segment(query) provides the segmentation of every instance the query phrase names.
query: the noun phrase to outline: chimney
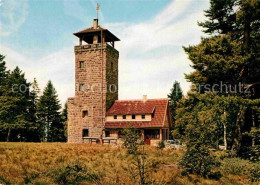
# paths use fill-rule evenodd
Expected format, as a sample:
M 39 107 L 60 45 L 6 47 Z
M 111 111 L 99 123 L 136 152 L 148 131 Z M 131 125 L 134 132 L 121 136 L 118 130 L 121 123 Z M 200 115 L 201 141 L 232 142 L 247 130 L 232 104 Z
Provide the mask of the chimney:
M 93 24 L 93 28 L 96 29 L 98 28 L 98 19 L 94 19 Z
M 143 95 L 143 101 L 146 101 L 147 99 L 147 95 Z

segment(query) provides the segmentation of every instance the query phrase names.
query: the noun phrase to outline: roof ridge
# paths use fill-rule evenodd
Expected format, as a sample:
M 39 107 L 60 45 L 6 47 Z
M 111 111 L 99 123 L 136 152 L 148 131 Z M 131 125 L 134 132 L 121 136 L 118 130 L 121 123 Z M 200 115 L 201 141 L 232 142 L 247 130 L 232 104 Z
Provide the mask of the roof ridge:
M 88 30 L 93 30 L 91 29 L 95 30 L 99 31 L 100 30 L 104 30 L 102 31 L 107 30 L 106 28 L 101 26 L 100 24 L 96 29 L 93 28 L 95 27 L 92 26 L 81 30 L 74 33 L 75 34 Z
M 119 100 L 115 100 L 115 102 L 126 101 L 145 101 L 143 102 L 151 100 L 153 101 L 160 100 L 170 100 L 167 98 L 152 98 L 154 99 L 149 99 L 145 100 L 141 99 L 133 99 Z

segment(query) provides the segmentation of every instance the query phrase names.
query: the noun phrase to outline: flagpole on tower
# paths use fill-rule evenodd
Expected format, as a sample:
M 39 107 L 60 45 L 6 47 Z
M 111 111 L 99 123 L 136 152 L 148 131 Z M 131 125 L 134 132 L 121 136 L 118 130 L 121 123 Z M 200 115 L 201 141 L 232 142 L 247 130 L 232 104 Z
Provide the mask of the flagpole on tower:
M 98 13 L 100 5 L 97 3 L 96 9 L 97 11 L 97 20 L 98 18 Z

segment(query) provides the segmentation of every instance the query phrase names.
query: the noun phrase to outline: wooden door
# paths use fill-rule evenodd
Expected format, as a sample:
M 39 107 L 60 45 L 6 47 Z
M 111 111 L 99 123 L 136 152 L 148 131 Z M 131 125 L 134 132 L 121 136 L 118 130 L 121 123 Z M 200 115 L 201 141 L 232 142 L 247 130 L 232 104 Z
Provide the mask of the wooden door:
M 144 138 L 145 144 L 150 145 L 152 137 L 152 136 L 149 130 L 145 130 L 144 133 Z

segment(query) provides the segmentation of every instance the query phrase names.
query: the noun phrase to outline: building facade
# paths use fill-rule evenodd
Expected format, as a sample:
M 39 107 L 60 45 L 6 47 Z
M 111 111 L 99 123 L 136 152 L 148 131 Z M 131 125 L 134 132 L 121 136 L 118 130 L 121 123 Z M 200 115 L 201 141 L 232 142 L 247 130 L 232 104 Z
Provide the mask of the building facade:
M 133 127 L 140 131 L 143 140 L 148 144 L 154 141 L 164 140 L 169 138 L 169 128 L 171 124 L 170 110 L 168 104 L 168 99 L 161 99 L 147 100 L 146 96 L 141 100 L 118 100 L 118 65 L 119 53 L 114 46 L 114 42 L 120 40 L 108 30 L 98 25 L 98 20 L 94 18 L 93 26 L 73 34 L 79 38 L 79 45 L 74 47 L 75 57 L 75 96 L 68 99 L 68 143 L 82 143 L 87 139 L 95 140 L 97 142 L 105 138 L 119 139 L 122 135 L 120 131 L 124 128 Z
M 105 114 L 106 110 L 118 99 L 118 64 L 119 52 L 114 47 L 114 42 L 120 40 L 106 29 L 98 25 L 98 20 L 94 19 L 93 27 L 85 29 L 73 34 L 79 38 L 79 45 L 74 47 L 75 57 L 75 97 L 68 99 L 68 143 L 79 143 L 83 142 L 82 136 L 101 137 L 103 133 Z
M 169 99 L 148 99 L 144 94 L 143 99 L 135 100 L 116 100 L 112 107 L 106 112 L 106 119 L 104 127 L 105 131 L 105 137 L 110 137 L 118 139 L 120 138 L 124 138 L 124 134 L 121 129 L 128 128 L 134 128 L 140 132 L 141 139 L 148 145 L 156 145 L 160 141 L 169 139 L 169 129 L 172 124 L 170 113 L 169 103 Z

